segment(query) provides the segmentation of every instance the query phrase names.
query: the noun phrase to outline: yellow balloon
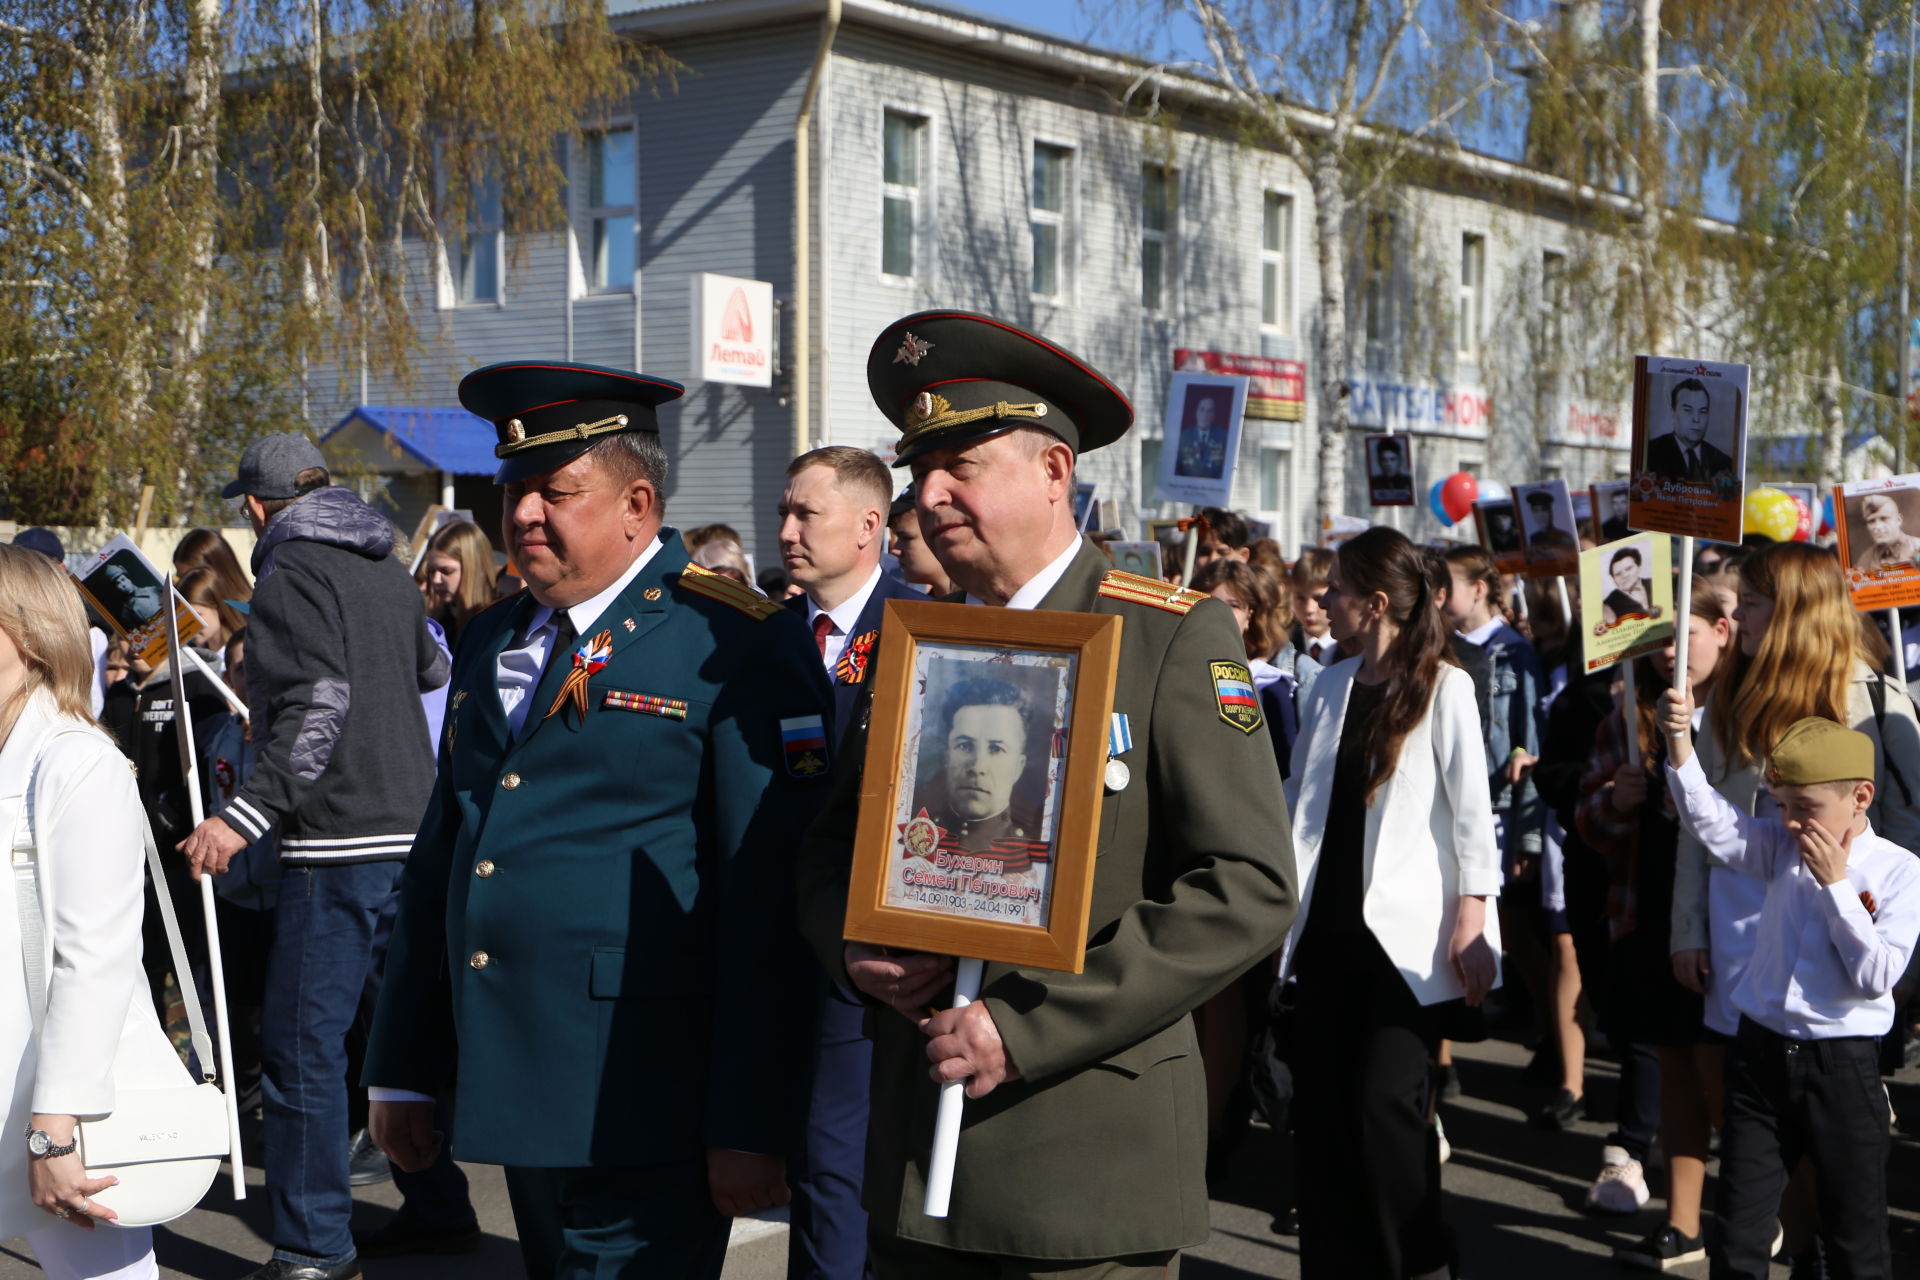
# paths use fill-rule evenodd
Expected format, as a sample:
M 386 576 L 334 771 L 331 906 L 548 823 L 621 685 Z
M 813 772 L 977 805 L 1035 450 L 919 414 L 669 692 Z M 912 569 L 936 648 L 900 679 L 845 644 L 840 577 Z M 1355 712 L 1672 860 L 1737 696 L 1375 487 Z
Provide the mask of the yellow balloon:
M 1763 535 L 1775 541 L 1792 541 L 1798 526 L 1798 511 L 1791 496 L 1778 489 L 1762 486 L 1750 492 L 1745 499 L 1743 528 L 1745 533 Z

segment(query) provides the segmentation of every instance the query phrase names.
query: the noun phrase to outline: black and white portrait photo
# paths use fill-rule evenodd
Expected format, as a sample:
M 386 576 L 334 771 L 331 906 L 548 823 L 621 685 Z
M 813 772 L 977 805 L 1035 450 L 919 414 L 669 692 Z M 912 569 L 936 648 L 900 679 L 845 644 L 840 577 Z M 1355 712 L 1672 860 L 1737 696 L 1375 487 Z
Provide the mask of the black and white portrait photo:
M 1870 493 L 1845 495 L 1843 516 L 1848 526 L 1848 549 L 1852 556 L 1852 567 L 1874 577 L 1894 569 L 1905 569 L 1920 565 L 1920 490 L 1909 488 L 1883 488 Z
M 1414 500 L 1414 486 L 1409 436 L 1382 434 L 1366 436 L 1365 442 L 1370 504 L 1376 506 L 1411 506 Z
M 1606 594 L 1602 603 L 1602 622 L 1608 626 L 1616 625 L 1621 619 L 1633 616 L 1650 616 L 1653 609 L 1651 586 L 1652 557 L 1650 539 L 1639 539 L 1613 551 L 1608 557 L 1606 565 Z

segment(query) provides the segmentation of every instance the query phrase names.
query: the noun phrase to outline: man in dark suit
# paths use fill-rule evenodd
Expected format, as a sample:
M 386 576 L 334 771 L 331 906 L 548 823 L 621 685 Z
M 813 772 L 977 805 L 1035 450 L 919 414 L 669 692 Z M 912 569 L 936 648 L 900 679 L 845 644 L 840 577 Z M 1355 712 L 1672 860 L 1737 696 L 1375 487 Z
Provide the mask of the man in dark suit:
M 1177 1249 L 1204 1241 L 1209 1231 L 1204 1166 L 1205 1087 L 1190 1011 L 1279 946 L 1297 904 L 1287 816 L 1274 756 L 1228 609 L 1200 594 L 1118 571 L 1077 531 L 1072 513 L 1075 456 L 1115 441 L 1131 426 L 1132 408 L 1112 383 L 1063 348 L 998 320 L 945 310 L 905 317 L 883 331 L 869 355 L 868 381 L 878 407 L 902 429 L 898 463 L 913 468 L 923 530 L 970 606 L 1091 612 L 1123 618 L 1084 966 L 1077 975 L 989 962 L 978 1001 L 927 1016 L 927 1003 L 950 1004 L 952 959 L 845 942 L 852 837 L 862 800 L 857 717 L 830 803 L 799 852 L 803 928 L 821 960 L 868 999 L 876 1046 L 866 1196 L 877 1280 L 1079 1275 L 1163 1277 Z M 923 1214 L 924 1181 L 938 1094 L 933 1079 L 968 1082 L 949 1217 Z
M 833 689 L 838 730 L 843 741 L 859 696 L 869 685 L 887 599 L 926 600 L 924 593 L 880 568 L 893 482 L 886 466 L 870 451 L 844 446 L 826 446 L 799 456 L 788 466 L 778 532 L 784 567 L 805 593 L 786 602 L 787 608 L 807 622 Z M 866 1271 L 867 1223 L 861 1200 L 872 1046 L 863 1029 L 865 1013 L 857 997 L 821 972 L 817 985 L 821 1008 L 804 1149 L 790 1169 L 793 1198 L 788 1263 L 789 1280 L 856 1280 Z
M 1708 484 L 1733 474 L 1732 457 L 1705 441 L 1710 419 L 1711 397 L 1705 385 L 1697 378 L 1687 378 L 1675 384 L 1670 394 L 1672 433 L 1648 440 L 1645 467 L 1666 479 L 1693 483 Z
M 531 1280 L 639 1274 L 716 1278 L 724 1265 L 730 1220 L 787 1200 L 785 1159 L 802 1131 L 813 1003 L 793 920 L 792 844 L 823 798 L 831 755 L 829 690 L 800 620 L 748 587 L 691 564 L 677 532 L 662 525 L 666 455 L 658 440 L 655 405 L 679 397 L 679 385 L 623 371 L 544 362 L 488 366 L 461 382 L 460 402 L 497 426 L 507 548 L 528 589 L 473 618 L 463 636 L 448 699 L 436 785 L 409 859 L 365 1067 L 374 1139 L 401 1169 L 422 1168 L 437 1152 L 432 1099 L 452 1088 L 457 1096 L 456 1156 L 503 1165 Z
M 1606 509 L 1602 518 L 1602 542 L 1611 542 L 1627 537 L 1631 532 L 1628 522 L 1629 492 L 1624 484 L 1608 490 L 1606 496 Z

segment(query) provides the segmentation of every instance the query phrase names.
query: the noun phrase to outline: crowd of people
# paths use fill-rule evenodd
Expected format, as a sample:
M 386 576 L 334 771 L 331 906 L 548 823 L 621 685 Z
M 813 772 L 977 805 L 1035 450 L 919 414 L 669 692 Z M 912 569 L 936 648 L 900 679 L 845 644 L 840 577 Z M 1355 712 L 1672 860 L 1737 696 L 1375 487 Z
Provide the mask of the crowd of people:
M 1833 552 L 1800 542 L 1704 548 L 1693 573 L 1684 672 L 1672 641 L 1631 668 L 1587 672 L 1565 593 L 1503 575 L 1476 545 L 1421 546 L 1383 525 L 1288 560 L 1234 511 L 1207 508 L 1169 541 L 1164 582 L 1122 573 L 1073 517 L 1075 460 L 1127 431 L 1132 408 L 1096 370 L 1041 337 L 984 318 L 939 311 L 903 318 L 878 336 L 868 376 L 908 485 L 871 451 L 827 445 L 793 459 L 757 559 L 731 526 L 670 527 L 655 410 L 680 388 L 645 375 L 549 362 L 477 370 L 459 394 L 499 431 L 502 530 L 455 519 L 412 547 L 293 434 L 257 440 L 228 489 L 257 535 L 249 575 L 218 530 L 194 529 L 174 550 L 174 581 L 203 624 L 184 680 L 89 631 L 45 530 L 0 549 L 0 821 L 35 860 L 47 938 L 0 942 L 48 975 L 44 1007 L 0 1007 L 16 1069 L 0 1234 L 25 1233 L 50 1276 L 140 1280 L 157 1274 L 147 1231 L 113 1225 L 113 1181 L 86 1173 L 84 1123 L 113 1110 L 117 1042 L 156 1033 L 175 1000 L 212 1001 L 196 879 L 213 875 L 235 1042 L 233 1090 L 265 1167 L 273 1250 L 253 1280 L 349 1280 L 365 1257 L 470 1251 L 481 1233 L 456 1157 L 503 1165 L 530 1276 L 719 1275 L 731 1217 L 791 1201 L 791 1278 L 1160 1275 L 1207 1234 L 1207 1188 L 1261 1114 L 1299 1170 L 1272 1170 L 1276 1230 L 1298 1235 L 1303 1275 L 1388 1280 L 1474 1273 L 1444 1214 L 1445 1104 L 1461 1092 L 1452 1047 L 1512 1026 L 1537 1045 L 1519 1106 L 1543 1129 L 1606 1119 L 1586 1208 L 1630 1217 L 1664 1187 L 1664 1219 L 1618 1258 L 1656 1271 L 1712 1257 L 1713 1275 L 1890 1276 L 1886 1168 L 1893 1117 L 1880 1077 L 1907 1061 L 1920 904 L 1920 720 L 1872 618 L 1855 612 Z M 1084 963 L 1071 974 L 990 962 L 978 1000 L 955 1002 L 953 958 L 844 936 L 887 601 L 932 599 L 1124 617 Z M 968 857 L 1047 856 L 1001 765 L 954 737 L 931 820 Z M 938 1089 L 964 1080 L 969 1102 L 949 1216 L 922 1206 Z M 352 1187 L 393 1176 L 405 1207 L 377 1234 L 351 1232 Z M 1022 723 L 1023 704 L 988 690 L 956 701 L 941 733 Z M 1587 1062 L 1602 1047 L 1620 1068 L 1610 1115 L 1587 1097 Z M 192 973 L 173 973 L 156 896 L 178 904 Z M 187 775 L 174 738 L 179 717 L 194 724 L 200 769 Z M 165 855 L 140 897 L 143 821 Z

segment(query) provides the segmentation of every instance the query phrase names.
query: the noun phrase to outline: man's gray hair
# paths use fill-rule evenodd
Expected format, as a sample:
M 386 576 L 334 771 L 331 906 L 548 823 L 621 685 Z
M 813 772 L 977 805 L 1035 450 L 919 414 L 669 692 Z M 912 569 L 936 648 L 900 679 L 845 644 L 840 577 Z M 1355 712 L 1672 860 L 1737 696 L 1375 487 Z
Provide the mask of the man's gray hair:
M 650 431 L 626 431 L 609 436 L 595 444 L 586 455 L 611 471 L 623 481 L 646 480 L 662 499 L 669 468 L 669 459 L 657 433 Z

